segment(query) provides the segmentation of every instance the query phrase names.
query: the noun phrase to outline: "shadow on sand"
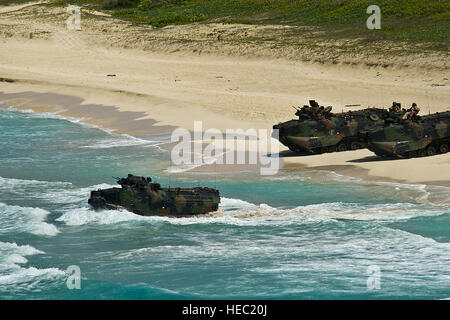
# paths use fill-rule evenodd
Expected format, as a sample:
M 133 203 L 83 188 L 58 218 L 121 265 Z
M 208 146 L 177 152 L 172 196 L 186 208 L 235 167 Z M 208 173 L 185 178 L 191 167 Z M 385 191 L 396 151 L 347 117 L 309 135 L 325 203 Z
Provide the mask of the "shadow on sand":
M 280 152 L 278 153 L 280 154 L 269 154 L 269 156 L 277 156 L 281 158 L 293 157 L 302 156 L 313 156 L 318 154 L 313 154 L 305 152 L 296 152 L 289 150 L 285 150 Z
M 363 158 L 357 159 L 349 160 L 346 162 L 358 163 L 375 162 L 379 162 L 397 160 L 403 160 L 403 159 L 395 157 L 383 157 L 374 155 L 372 156 L 367 156 Z
M 368 156 L 358 159 L 354 159 L 346 161 L 347 162 L 357 163 L 374 162 L 379 162 L 395 160 L 402 160 L 401 158 L 393 157 L 383 157 L 375 155 L 371 155 L 373 156 Z M 269 157 L 275 157 L 277 156 L 281 158 L 298 157 L 312 156 L 319 155 L 317 154 L 312 154 L 305 152 L 301 153 L 297 152 L 294 152 L 290 150 L 286 150 L 282 151 L 278 154 L 268 154 Z

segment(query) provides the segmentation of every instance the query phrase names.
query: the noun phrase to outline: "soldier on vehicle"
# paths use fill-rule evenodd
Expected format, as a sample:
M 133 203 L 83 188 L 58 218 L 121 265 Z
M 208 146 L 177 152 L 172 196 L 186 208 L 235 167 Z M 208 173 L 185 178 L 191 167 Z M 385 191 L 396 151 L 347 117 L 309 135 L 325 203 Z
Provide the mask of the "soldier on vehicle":
M 404 118 L 402 118 L 404 114 L 401 107 L 401 104 L 396 102 L 393 102 L 392 106 L 388 109 L 388 116 L 386 119 L 387 122 L 391 122 L 395 123 L 398 122 L 403 119 Z
M 396 102 L 393 102 L 391 107 L 389 108 L 389 112 L 395 112 L 393 113 L 401 112 L 401 104 Z
M 327 117 L 331 116 L 331 114 L 332 106 L 329 106 L 325 108 L 324 111 L 324 116 Z
M 420 108 L 418 107 L 416 103 L 413 103 L 411 108 L 405 113 L 404 114 L 402 117 L 403 120 L 407 119 L 410 120 L 417 120 L 421 117 L 418 116 L 419 111 L 420 113 Z
M 319 104 L 314 100 L 310 100 L 311 107 L 311 111 L 313 119 L 322 118 L 325 114 L 325 110 L 326 110 L 324 106 L 319 106 Z

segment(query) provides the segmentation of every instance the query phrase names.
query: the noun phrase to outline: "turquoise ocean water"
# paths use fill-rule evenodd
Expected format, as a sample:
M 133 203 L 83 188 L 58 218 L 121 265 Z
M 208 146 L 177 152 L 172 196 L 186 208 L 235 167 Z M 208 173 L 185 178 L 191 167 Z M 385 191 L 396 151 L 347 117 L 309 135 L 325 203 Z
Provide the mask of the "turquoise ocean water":
M 168 153 L 159 147 L 161 137 L 142 139 L 124 135 L 117 135 L 58 116 L 19 111 L 2 105 L 0 109 L 0 299 L 365 299 L 441 299 L 450 297 L 450 208 L 444 204 L 450 197 L 450 188 L 383 182 L 367 182 L 324 171 L 303 171 L 296 174 L 283 172 L 271 177 L 216 179 L 199 176 L 189 180 L 175 180 L 167 175 Z M 92 211 L 86 203 L 91 190 L 114 185 L 113 176 L 122 176 L 128 173 L 151 176 L 164 185 L 197 186 L 217 186 L 223 197 L 219 212 L 207 217 L 183 218 L 141 217 L 125 211 Z M 66 284 L 68 266 L 77 265 L 81 272 L 81 289 L 69 290 Z M 368 280 L 374 267 L 379 271 L 379 288 L 368 287 Z

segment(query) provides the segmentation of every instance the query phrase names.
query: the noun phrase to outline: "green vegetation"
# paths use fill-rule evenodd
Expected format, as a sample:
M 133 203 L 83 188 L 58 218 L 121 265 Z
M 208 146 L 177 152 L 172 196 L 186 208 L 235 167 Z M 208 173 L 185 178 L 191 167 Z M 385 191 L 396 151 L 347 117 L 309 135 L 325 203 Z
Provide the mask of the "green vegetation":
M 81 4 L 88 5 L 111 12 L 113 16 L 127 20 L 137 24 L 150 24 L 157 27 L 162 27 L 174 24 L 186 24 L 196 22 L 210 22 L 260 24 L 271 24 L 301 26 L 316 26 L 325 31 L 325 37 L 348 39 L 357 37 L 372 40 L 402 40 L 418 42 L 441 42 L 448 51 L 448 39 L 450 39 L 450 1 L 445 0 L 299 0 L 57 0 L 56 4 Z M 370 4 L 377 4 L 381 9 L 381 30 L 367 30 L 366 21 L 369 15 L 365 11 Z
M 33 0 L 0 0 L 0 6 L 14 5 L 23 4 L 31 2 L 33 2 Z

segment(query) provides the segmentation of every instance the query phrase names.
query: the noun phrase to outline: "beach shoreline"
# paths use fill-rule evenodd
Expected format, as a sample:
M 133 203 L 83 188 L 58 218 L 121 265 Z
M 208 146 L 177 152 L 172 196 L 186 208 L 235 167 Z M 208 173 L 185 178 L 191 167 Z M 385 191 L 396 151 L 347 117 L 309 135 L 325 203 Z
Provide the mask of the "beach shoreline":
M 52 93 L 40 93 L 31 91 L 6 94 L 0 91 L 0 101 L 13 110 L 52 114 L 64 117 L 76 119 L 83 123 L 95 126 L 113 134 L 125 134 L 140 138 L 158 137 L 163 136 L 167 139 L 177 127 L 173 126 L 158 126 L 157 121 L 148 118 L 139 119 L 143 114 L 126 111 L 120 111 L 117 107 L 111 106 L 87 104 L 82 103 L 82 98 Z M 374 155 L 369 150 L 357 150 L 338 154 L 334 153 L 318 155 L 282 157 L 283 164 L 279 171 L 283 174 L 314 170 L 335 173 L 340 175 L 363 180 L 367 182 L 386 182 L 450 187 L 450 180 L 438 179 L 443 176 L 441 174 L 435 179 L 407 179 L 405 173 L 397 171 L 397 175 L 370 174 L 374 167 L 370 162 L 379 163 L 381 168 L 385 170 L 395 170 L 404 163 L 405 167 L 417 168 L 417 159 L 393 160 L 384 160 Z M 167 174 L 183 178 L 204 176 L 210 178 L 214 175 L 220 174 L 227 178 L 246 176 L 251 179 L 258 177 L 260 165 L 224 165 L 204 164 L 188 170 L 174 171 L 169 170 Z M 170 152 L 171 142 L 166 140 L 160 147 Z M 359 159 L 367 159 L 368 166 L 357 164 Z M 432 158 L 447 159 L 446 155 L 439 155 Z M 280 145 L 281 151 L 290 152 Z M 387 166 L 382 165 L 387 162 Z M 362 160 L 362 164 L 366 163 Z
M 42 32 L 43 36 L 28 37 L 19 31 L 12 34 L 2 33 L 0 39 L 0 79 L 0 100 L 18 109 L 52 113 L 77 118 L 118 134 L 141 135 L 169 135 L 177 127 L 193 132 L 195 121 L 202 120 L 203 130 L 214 128 L 223 132 L 227 129 L 271 129 L 274 124 L 294 118 L 292 106 L 301 106 L 312 98 L 324 105 L 332 105 L 335 112 L 371 107 L 389 107 L 395 100 L 407 107 L 414 101 L 420 106 L 423 114 L 449 110 L 450 85 L 446 61 L 433 60 L 433 68 L 423 65 L 424 58 L 410 58 L 410 67 L 402 65 L 387 67 L 381 65 L 367 66 L 364 59 L 358 64 L 317 63 L 266 56 L 252 56 L 253 50 L 246 53 L 245 45 L 235 56 L 193 52 L 190 46 L 170 53 L 164 47 L 149 52 L 146 46 L 153 43 L 143 39 L 132 48 L 118 42 L 110 46 L 106 45 L 109 35 L 95 28 L 118 26 L 123 38 L 135 31 L 129 24 L 107 17 L 97 17 L 85 23 L 86 32 L 67 30 L 63 24 L 41 18 L 31 19 L 14 13 L 0 14 L 0 22 L 13 25 L 19 21 L 21 28 Z M 368 149 L 347 152 L 308 156 L 283 157 L 284 170 L 314 169 L 337 172 L 367 180 L 378 180 L 450 186 L 450 153 L 431 157 L 399 160 L 379 160 Z M 29 14 L 38 9 L 43 10 L 40 6 L 24 7 L 23 11 Z M 174 32 L 175 28 L 162 28 L 160 42 L 166 32 Z M 218 169 L 204 166 L 193 171 L 210 171 Z M 61 8 L 44 8 L 60 12 Z M 239 168 L 255 172 L 256 168 Z M 195 33 L 195 26 L 186 29 Z M 354 104 L 361 105 L 356 107 L 345 107 Z M 234 170 L 224 169 L 223 174 Z M 280 152 L 287 149 L 280 145 Z

